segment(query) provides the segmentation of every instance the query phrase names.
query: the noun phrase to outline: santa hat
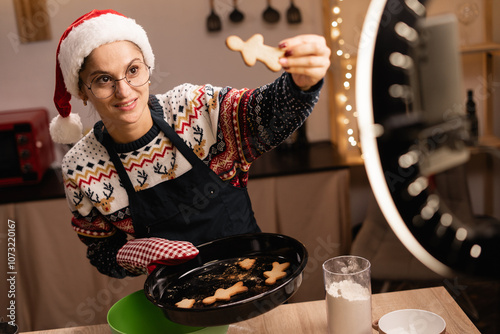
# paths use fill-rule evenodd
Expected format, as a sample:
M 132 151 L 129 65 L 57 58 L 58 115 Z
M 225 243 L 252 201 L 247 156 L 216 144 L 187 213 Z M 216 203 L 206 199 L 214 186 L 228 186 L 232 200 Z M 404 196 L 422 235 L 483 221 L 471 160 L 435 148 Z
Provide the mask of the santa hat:
M 77 142 L 82 136 L 82 124 L 78 115 L 71 113 L 70 99 L 72 95 L 79 98 L 79 72 L 85 59 L 93 50 L 102 45 L 117 41 L 129 41 L 135 43 L 142 51 L 145 63 L 153 69 L 154 65 L 154 55 L 146 33 L 142 27 L 133 20 L 113 10 L 93 10 L 79 18 L 67 28 L 61 37 L 57 50 L 56 59 L 56 83 L 54 97 L 54 102 L 59 113 L 52 121 L 50 125 L 50 132 L 54 142 L 68 144 Z

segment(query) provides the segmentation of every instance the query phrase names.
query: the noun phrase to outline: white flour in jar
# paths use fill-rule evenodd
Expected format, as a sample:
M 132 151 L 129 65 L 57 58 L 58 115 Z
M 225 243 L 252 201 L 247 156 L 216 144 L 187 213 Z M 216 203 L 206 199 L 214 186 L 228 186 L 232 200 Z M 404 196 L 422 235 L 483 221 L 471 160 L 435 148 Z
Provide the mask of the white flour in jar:
M 328 287 L 326 296 L 328 328 L 330 334 L 372 334 L 371 307 L 371 294 L 369 290 L 357 283 L 346 280 L 338 282 L 334 282 Z

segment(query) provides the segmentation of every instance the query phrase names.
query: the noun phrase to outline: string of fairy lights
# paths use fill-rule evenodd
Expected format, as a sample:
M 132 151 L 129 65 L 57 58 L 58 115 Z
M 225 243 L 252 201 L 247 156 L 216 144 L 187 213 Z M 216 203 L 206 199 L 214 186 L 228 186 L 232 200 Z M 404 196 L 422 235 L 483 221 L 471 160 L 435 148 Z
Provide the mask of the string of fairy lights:
M 342 25 L 343 21 L 342 12 L 342 8 L 340 4 L 344 0 L 333 0 L 331 3 L 331 26 L 330 30 L 333 49 L 333 60 L 341 74 L 337 74 L 337 81 L 342 84 L 336 93 L 336 101 L 337 105 L 341 111 L 338 116 L 337 120 L 340 124 L 339 128 L 344 130 L 348 141 L 348 148 L 359 148 L 359 143 L 357 131 L 357 112 L 354 106 L 355 99 L 353 86 L 355 61 L 351 55 L 342 36 Z

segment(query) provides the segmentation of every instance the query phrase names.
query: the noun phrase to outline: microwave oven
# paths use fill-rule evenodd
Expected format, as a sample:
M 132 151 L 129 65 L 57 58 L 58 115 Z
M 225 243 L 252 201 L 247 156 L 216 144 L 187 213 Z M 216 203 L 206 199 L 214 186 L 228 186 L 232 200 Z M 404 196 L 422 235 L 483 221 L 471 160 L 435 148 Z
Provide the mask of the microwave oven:
M 5 111 L 0 111 L 0 187 L 7 186 L 27 184 L 34 184 L 40 182 L 43 176 L 54 160 L 54 154 L 53 143 L 50 137 L 49 130 L 49 120 L 47 110 L 42 108 L 32 109 Z

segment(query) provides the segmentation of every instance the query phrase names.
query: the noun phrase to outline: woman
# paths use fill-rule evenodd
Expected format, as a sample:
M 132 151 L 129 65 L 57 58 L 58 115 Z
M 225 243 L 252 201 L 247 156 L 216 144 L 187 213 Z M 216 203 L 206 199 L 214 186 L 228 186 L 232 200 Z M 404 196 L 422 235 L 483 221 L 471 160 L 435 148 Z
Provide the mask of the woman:
M 253 90 L 183 84 L 164 94 L 150 95 L 148 83 L 154 63 L 154 56 L 145 32 L 135 21 L 111 10 L 94 10 L 75 21 L 61 37 L 57 53 L 55 102 L 60 115 L 51 122 L 51 133 L 55 142 L 76 143 L 63 159 L 62 168 L 67 198 L 73 215 L 72 226 L 88 248 L 87 256 L 100 272 L 115 277 L 147 273 L 158 263 L 176 264 L 196 256 L 197 252 L 195 245 L 224 236 L 261 231 L 255 221 L 246 189 L 249 167 L 254 160 L 283 141 L 303 123 L 317 101 L 324 76 L 329 66 L 330 51 L 321 36 L 305 35 L 284 40 L 280 44 L 286 55 L 279 60 L 285 71 L 275 82 Z M 101 119 L 88 134 L 81 139 L 81 123 L 71 111 L 70 100 L 72 95 L 95 107 Z

